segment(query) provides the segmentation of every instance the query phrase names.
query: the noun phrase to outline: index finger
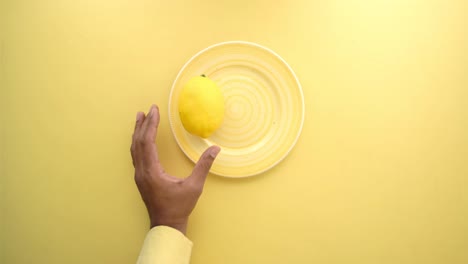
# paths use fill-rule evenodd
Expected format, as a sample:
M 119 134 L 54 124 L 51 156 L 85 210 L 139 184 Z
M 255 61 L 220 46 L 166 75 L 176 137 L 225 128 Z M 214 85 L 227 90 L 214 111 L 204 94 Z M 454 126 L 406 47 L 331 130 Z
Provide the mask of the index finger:
M 137 158 L 136 156 L 137 154 L 135 150 L 136 148 L 136 143 L 135 141 L 138 136 L 140 133 L 140 129 L 145 118 L 145 114 L 142 112 L 137 112 L 135 125 L 134 132 L 132 136 L 132 141 L 131 148 L 130 148 L 133 164 L 135 167 L 135 162 Z
M 160 120 L 160 117 L 159 110 L 158 106 L 153 104 L 150 108 L 149 112 L 142 125 L 142 133 L 144 134 L 145 138 L 150 140 L 153 142 L 155 141 Z
M 156 105 L 152 105 L 141 127 L 139 136 L 143 153 L 143 160 L 146 166 L 150 166 L 155 165 L 159 167 L 159 162 L 157 150 L 155 141 L 158 127 L 160 119 L 159 109 Z

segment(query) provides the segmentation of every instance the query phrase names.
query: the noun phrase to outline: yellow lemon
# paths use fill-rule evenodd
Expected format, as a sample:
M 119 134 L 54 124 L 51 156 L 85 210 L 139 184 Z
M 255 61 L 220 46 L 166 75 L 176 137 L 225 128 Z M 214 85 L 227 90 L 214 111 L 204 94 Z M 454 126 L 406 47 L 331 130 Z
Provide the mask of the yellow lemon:
M 181 121 L 184 127 L 189 133 L 205 138 L 209 137 L 215 130 L 219 128 L 223 120 L 225 108 L 224 101 L 224 97 L 220 89 L 214 81 L 203 75 L 201 76 L 194 77 L 186 83 L 181 92 L 179 99 L 179 113 Z

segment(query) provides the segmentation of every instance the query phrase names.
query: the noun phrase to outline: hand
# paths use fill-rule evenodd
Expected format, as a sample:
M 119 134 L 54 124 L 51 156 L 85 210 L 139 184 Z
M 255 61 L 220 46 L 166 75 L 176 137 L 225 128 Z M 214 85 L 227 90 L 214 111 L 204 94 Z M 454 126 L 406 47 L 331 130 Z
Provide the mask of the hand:
M 219 146 L 213 146 L 209 148 L 204 152 L 195 166 L 191 175 L 184 179 L 177 178 L 166 173 L 159 162 L 157 149 L 155 141 L 160 118 L 158 106 L 152 105 L 147 116 L 142 112 L 137 112 L 135 129 L 132 139 L 131 153 L 135 172 L 135 181 L 149 214 L 151 228 L 155 226 L 162 225 L 173 227 L 185 234 L 189 216 L 194 208 L 202 192 L 205 180 L 213 162 L 220 150 Z

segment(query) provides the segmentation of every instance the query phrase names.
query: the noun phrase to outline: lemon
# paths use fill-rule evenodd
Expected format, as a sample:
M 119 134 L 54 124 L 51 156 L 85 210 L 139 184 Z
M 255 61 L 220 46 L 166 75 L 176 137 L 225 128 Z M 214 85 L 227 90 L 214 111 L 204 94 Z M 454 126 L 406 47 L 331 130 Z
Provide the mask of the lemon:
M 205 138 L 209 137 L 212 133 L 218 129 L 223 121 L 225 108 L 224 101 L 224 97 L 220 89 L 214 81 L 203 75 L 201 76 L 194 77 L 186 83 L 181 92 L 179 99 L 179 113 L 181 121 L 185 129 L 191 134 Z

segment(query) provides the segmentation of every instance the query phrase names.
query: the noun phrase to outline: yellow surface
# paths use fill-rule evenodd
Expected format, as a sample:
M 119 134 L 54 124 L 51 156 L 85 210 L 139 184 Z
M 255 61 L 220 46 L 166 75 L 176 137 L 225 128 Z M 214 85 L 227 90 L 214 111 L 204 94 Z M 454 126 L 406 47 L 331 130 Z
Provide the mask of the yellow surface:
M 257 175 L 271 168 L 283 160 L 295 144 L 302 129 L 304 118 L 304 100 L 302 90 L 297 78 L 287 63 L 271 50 L 254 43 L 242 41 L 229 41 L 213 45 L 199 52 L 187 62 L 178 74 L 172 86 L 169 101 L 169 122 L 176 141 L 188 158 L 195 162 L 209 146 L 216 145 L 222 149 L 211 168 L 213 174 L 236 178 Z M 179 115 L 180 107 L 185 89 L 185 84 L 192 76 L 203 74 L 213 79 L 220 88 L 223 94 L 225 104 L 224 119 L 220 127 L 209 137 L 204 139 L 190 134 L 184 129 L 183 120 Z
M 192 263 L 342 263 L 457 264 L 468 263 L 468 73 L 467 2 L 439 0 L 223 1 L 94 1 L 50 0 L 38 1 L 4 0 L 1 4 L 1 136 L 0 263 L 134 263 L 148 227 L 145 210 L 133 182 L 129 146 L 136 110 L 146 110 L 153 101 L 161 105 L 162 117 L 158 138 L 162 162 L 169 172 L 183 176 L 191 170 L 192 164 L 179 149 L 170 131 L 166 112 L 170 87 L 179 69 L 196 52 L 216 42 L 238 39 L 259 43 L 276 51 L 293 67 L 303 85 L 307 112 L 302 135 L 290 155 L 274 169 L 260 176 L 246 179 L 232 179 L 210 176 L 203 195 L 191 219 L 188 235 L 194 242 Z

